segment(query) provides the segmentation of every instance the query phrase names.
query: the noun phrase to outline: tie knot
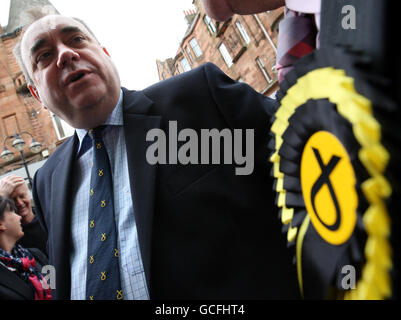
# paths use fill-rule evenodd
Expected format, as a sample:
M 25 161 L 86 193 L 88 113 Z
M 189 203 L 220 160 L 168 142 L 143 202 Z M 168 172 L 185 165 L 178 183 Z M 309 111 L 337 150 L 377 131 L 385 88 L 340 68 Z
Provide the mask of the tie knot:
M 106 128 L 106 125 L 102 125 L 92 129 L 91 128 L 88 132 L 88 135 L 94 140 L 101 140 L 103 130 Z

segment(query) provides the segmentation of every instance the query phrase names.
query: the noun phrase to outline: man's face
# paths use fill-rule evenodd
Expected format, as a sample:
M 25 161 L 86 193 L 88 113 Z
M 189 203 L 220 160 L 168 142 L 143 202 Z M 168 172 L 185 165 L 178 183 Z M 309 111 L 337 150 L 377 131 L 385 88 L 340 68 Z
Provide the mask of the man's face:
M 75 128 L 82 128 L 89 129 L 101 124 L 110 114 L 118 101 L 120 90 L 120 80 L 116 68 L 105 50 L 82 24 L 70 18 L 62 16 L 47 16 L 33 23 L 26 31 L 22 38 L 21 47 L 22 59 L 33 81 L 31 91 L 42 103 L 46 107 Z
M 23 218 L 30 214 L 32 210 L 31 202 L 28 189 L 27 188 L 25 184 L 21 185 L 14 189 L 13 193 L 10 196 L 11 199 L 13 199 L 17 208 L 17 213 Z

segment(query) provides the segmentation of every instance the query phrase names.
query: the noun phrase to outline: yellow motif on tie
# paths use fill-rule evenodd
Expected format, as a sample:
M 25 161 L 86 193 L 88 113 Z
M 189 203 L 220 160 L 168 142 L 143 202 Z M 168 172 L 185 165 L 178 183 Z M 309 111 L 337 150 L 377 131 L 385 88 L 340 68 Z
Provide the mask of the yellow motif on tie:
M 90 264 L 93 264 L 94 263 L 94 259 L 93 256 L 90 256 Z
M 107 201 L 103 200 L 101 202 L 101 206 L 103 209 L 106 205 L 106 202 Z
M 106 271 L 102 272 L 101 273 L 101 279 L 102 281 L 106 280 Z
M 102 233 L 101 237 L 101 241 L 104 242 L 106 239 L 106 233 Z
M 113 249 L 115 250 L 114 256 L 117 257 L 118 257 L 118 250 L 117 249 Z
M 90 196 L 93 196 L 94 194 L 94 190 L 92 188 L 90 191 Z
M 122 290 L 117 290 L 117 300 L 122 300 L 123 298 Z
M 89 300 L 94 300 L 94 296 L 89 296 Z
M 97 143 L 96 147 L 97 149 L 101 149 L 101 143 Z
M 103 168 L 102 170 L 99 170 L 99 175 L 101 178 L 104 174 L 103 170 L 104 172 Z
M 90 220 L 90 228 L 94 228 L 95 227 L 95 223 L 93 219 L 91 222 Z

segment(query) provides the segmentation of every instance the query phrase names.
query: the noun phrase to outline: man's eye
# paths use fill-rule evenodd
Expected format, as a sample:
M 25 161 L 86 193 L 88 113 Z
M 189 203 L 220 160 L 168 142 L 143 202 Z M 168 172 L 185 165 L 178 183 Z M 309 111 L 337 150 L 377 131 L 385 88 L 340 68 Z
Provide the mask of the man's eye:
M 78 43 L 83 41 L 84 39 L 84 37 L 82 36 L 77 36 L 73 38 L 74 43 L 75 42 L 79 42 Z
M 44 52 L 44 53 L 38 56 L 37 61 L 38 62 L 40 62 L 44 60 L 50 56 L 50 52 Z

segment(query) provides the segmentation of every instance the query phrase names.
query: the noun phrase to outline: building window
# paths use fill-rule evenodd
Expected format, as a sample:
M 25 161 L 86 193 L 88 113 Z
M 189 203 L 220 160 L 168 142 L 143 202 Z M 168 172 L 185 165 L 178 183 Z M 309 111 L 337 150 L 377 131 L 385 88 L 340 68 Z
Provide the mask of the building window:
M 73 128 L 64 121 L 54 114 L 52 114 L 52 118 L 54 127 L 59 141 L 74 134 L 74 128 Z
M 191 51 L 188 46 L 185 46 L 185 50 L 187 54 L 189 57 L 191 65 L 194 63 L 194 58 Z
M 216 33 L 216 28 L 213 22 L 209 16 L 207 15 L 205 15 L 203 19 L 208 28 L 208 29 L 212 36 L 213 35 Z
M 247 46 L 251 41 L 245 29 L 239 21 L 236 21 L 235 23 L 237 28 L 239 31 L 243 39 Z
M 5 116 L 2 120 L 3 124 L 3 128 L 5 129 L 6 136 L 13 135 L 16 131 L 20 132 L 19 124 L 17 119 L 16 114 L 12 114 Z
M 164 71 L 162 74 L 162 79 L 165 80 L 166 78 Z
M 218 48 L 225 62 L 229 68 L 233 65 L 233 62 L 231 57 L 224 43 L 222 43 Z
M 261 59 L 259 58 L 261 57 L 257 57 L 256 60 L 257 63 L 260 70 L 268 83 L 272 82 L 272 78 L 269 75 Z
M 190 45 L 194 52 L 196 57 L 198 58 L 202 55 L 202 51 L 196 39 L 197 38 L 192 38 L 189 43 L 190 43 Z
M 183 67 L 184 71 L 188 71 L 192 69 L 191 68 L 189 64 L 187 59 L 184 56 L 184 58 L 180 60 L 181 66 Z

